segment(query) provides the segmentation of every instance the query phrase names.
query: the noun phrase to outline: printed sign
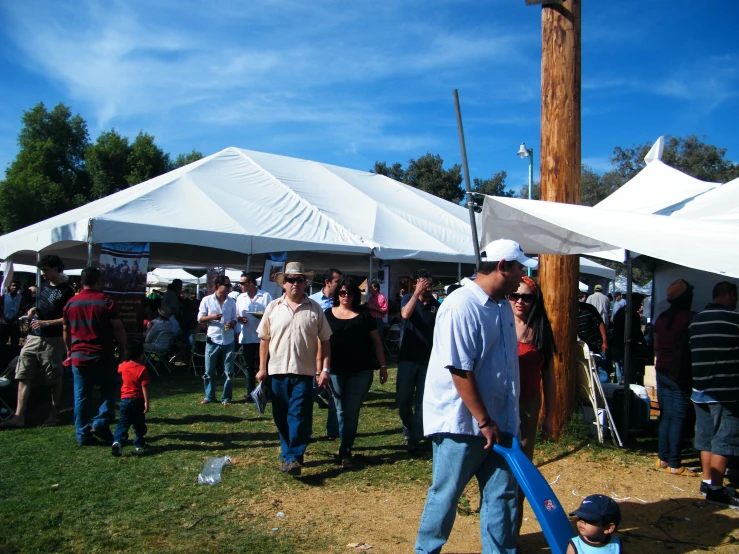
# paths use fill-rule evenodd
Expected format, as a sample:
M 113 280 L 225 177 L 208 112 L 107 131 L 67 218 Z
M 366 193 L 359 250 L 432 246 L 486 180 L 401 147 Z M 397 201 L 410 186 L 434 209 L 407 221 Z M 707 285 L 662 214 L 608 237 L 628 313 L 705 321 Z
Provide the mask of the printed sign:
M 141 333 L 143 328 L 143 301 L 146 291 L 146 278 L 148 270 L 150 243 L 102 243 L 99 268 L 100 267 L 103 286 L 103 291 L 115 299 L 119 309 L 120 315 L 127 333 Z

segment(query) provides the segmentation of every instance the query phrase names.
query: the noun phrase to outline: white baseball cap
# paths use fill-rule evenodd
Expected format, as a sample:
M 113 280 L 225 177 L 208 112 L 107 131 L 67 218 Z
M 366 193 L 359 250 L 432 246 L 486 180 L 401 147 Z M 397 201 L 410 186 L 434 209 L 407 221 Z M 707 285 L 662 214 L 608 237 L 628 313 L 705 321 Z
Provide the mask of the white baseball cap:
M 481 256 L 490 262 L 496 262 L 501 260 L 510 261 L 516 260 L 523 265 L 535 269 L 538 267 L 538 261 L 526 256 L 518 243 L 512 240 L 506 239 L 498 239 L 487 244 L 481 251 Z

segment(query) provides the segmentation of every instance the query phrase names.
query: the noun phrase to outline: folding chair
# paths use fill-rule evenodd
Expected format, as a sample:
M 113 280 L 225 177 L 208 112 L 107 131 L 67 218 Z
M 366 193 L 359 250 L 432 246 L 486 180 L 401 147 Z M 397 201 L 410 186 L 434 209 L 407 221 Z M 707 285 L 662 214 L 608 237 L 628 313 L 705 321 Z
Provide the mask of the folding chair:
M 154 371 L 157 376 L 161 376 L 156 365 L 161 364 L 167 369 L 169 373 L 172 373 L 172 368 L 167 359 L 170 349 L 175 338 L 175 333 L 168 330 L 161 330 L 155 337 L 153 341 L 144 344 L 145 365 L 147 365 Z
M 389 355 L 397 355 L 400 347 L 401 329 L 399 324 L 394 324 L 389 327 L 386 336 L 384 340 L 384 347 Z
M 14 383 L 14 372 L 18 362 L 19 356 L 14 357 L 0 375 L 0 408 L 3 408 L 0 412 L 0 420 L 10 419 L 14 414 L 14 410 L 2 397 L 4 391 L 10 390 Z
M 190 360 L 188 366 L 188 371 L 192 368 L 195 376 L 198 376 L 196 360 L 200 358 L 204 372 L 205 360 L 205 347 L 207 339 L 207 333 L 198 333 L 194 335 L 194 342 L 191 348 Z
M 601 412 L 605 413 L 614 445 L 624 447 L 619 435 L 600 381 L 596 362 L 586 343 L 578 340 L 576 351 L 576 362 L 578 370 L 577 381 L 577 388 L 578 396 L 583 403 L 587 402 L 592 406 L 599 442 L 604 443 L 604 432 L 600 416 Z
M 237 369 L 235 373 L 237 375 L 240 373 L 244 375 L 248 380 L 247 365 L 244 354 L 244 344 L 237 344 L 238 350 L 236 351 L 234 359 L 234 365 Z

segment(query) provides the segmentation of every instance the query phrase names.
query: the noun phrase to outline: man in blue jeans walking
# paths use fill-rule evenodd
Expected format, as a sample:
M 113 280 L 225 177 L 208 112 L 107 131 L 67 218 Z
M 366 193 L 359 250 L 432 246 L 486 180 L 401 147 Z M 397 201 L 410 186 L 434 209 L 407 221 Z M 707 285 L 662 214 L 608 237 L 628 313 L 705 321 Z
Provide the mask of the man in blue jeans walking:
M 208 404 L 216 401 L 214 379 L 219 368 L 223 368 L 225 379 L 221 403 L 225 406 L 231 406 L 234 370 L 234 349 L 235 335 L 234 330 L 237 324 L 236 300 L 228 295 L 232 287 L 229 277 L 222 275 L 218 275 L 214 282 L 216 289 L 214 293 L 203 298 L 200 304 L 198 316 L 198 322 L 208 324 L 205 358 L 205 367 L 204 382 L 205 396 L 200 404 Z
M 305 295 L 308 281 L 313 278 L 313 273 L 305 271 L 302 262 L 289 262 L 284 272 L 275 274 L 275 282 L 284 289 L 284 295 L 269 304 L 257 329 L 260 340 L 260 369 L 255 378 L 261 384 L 268 376 L 271 384 L 273 418 L 279 434 L 281 447 L 280 470 L 296 477 L 301 474 L 304 454 L 312 433 L 313 399 L 313 377 L 317 378 L 317 387 L 325 387 L 329 381 L 330 369 L 330 341 L 331 331 L 323 310 L 319 304 Z M 320 343 L 322 357 L 322 370 L 316 371 L 316 359 Z
M 420 441 L 423 437 L 423 401 L 427 367 L 432 348 L 435 321 L 437 312 L 441 304 L 432 296 L 432 276 L 427 270 L 419 270 L 416 274 L 413 293 L 404 295 L 401 301 L 401 310 L 402 324 L 396 386 L 396 400 L 403 427 L 404 438 L 408 443 L 408 451 L 412 454 L 418 453 Z
M 493 451 L 493 444 L 500 441 L 502 432 L 517 436 L 519 429 L 519 389 L 518 346 L 513 312 L 506 296 L 515 292 L 523 275 L 523 265 L 535 268 L 536 262 L 526 257 L 517 242 L 501 239 L 489 243 L 484 250 L 486 260 L 481 263 L 476 277 L 445 300 L 438 312 L 425 390 L 423 418 L 425 434 L 433 439 L 433 474 L 419 528 L 415 549 L 416 553 L 439 553 L 446 542 L 453 527 L 459 498 L 472 477 L 477 477 L 481 495 L 480 526 L 483 553 L 515 553 L 516 547 L 517 483 L 504 458 Z

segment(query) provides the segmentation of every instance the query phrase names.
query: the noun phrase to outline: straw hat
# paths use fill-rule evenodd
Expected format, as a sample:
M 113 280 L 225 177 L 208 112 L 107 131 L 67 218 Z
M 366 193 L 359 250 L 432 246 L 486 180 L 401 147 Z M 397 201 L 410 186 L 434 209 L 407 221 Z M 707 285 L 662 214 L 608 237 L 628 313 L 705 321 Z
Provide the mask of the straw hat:
M 672 302 L 678 299 L 684 294 L 694 288 L 688 282 L 682 279 L 679 279 L 670 284 L 666 290 L 666 294 L 668 302 Z
M 314 272 L 306 272 L 302 263 L 300 262 L 290 262 L 286 264 L 285 271 L 276 273 L 274 280 L 278 286 L 282 287 L 285 277 L 302 275 L 308 281 L 312 281 L 314 276 Z

